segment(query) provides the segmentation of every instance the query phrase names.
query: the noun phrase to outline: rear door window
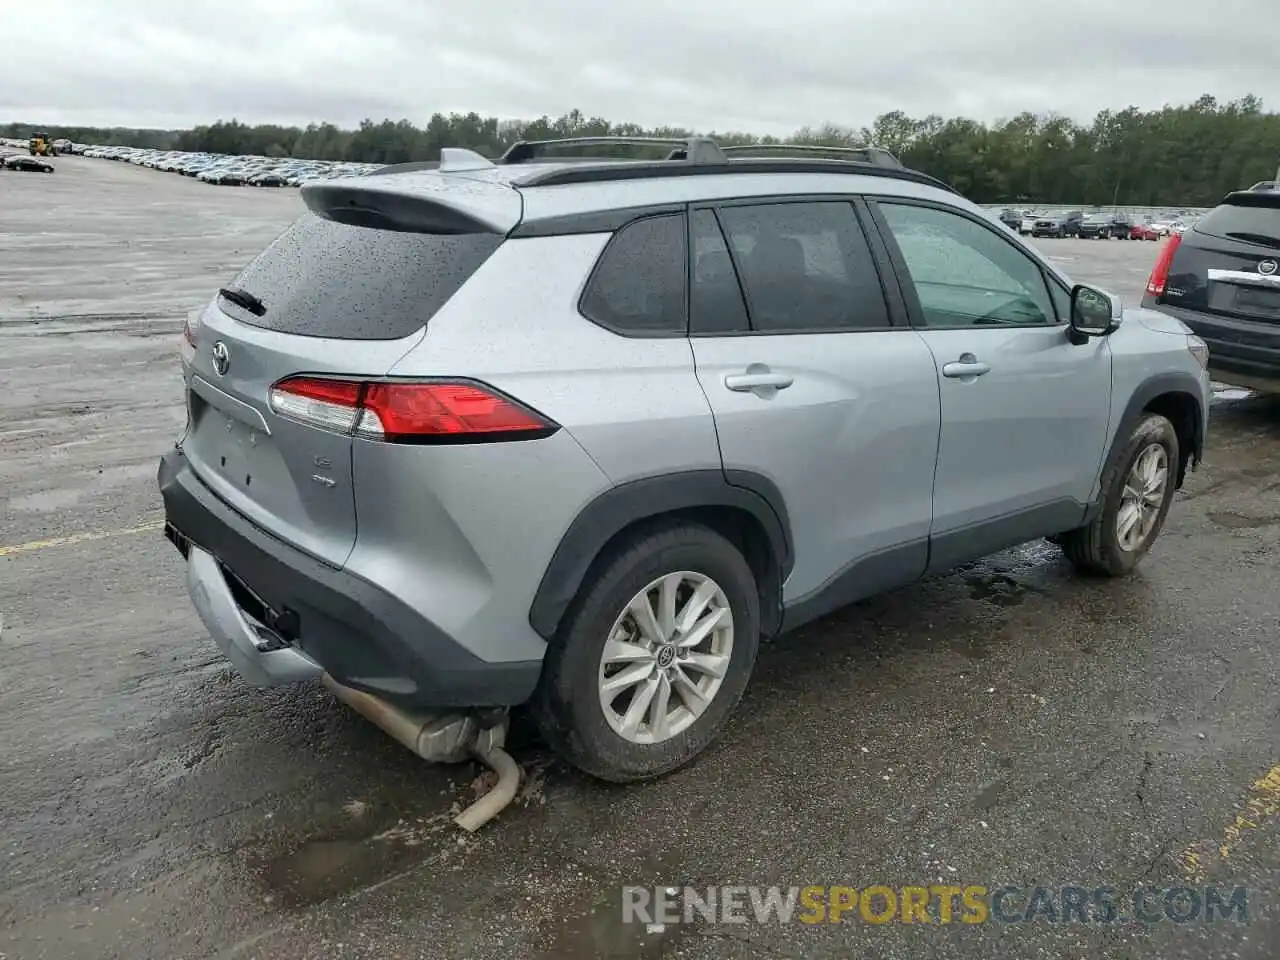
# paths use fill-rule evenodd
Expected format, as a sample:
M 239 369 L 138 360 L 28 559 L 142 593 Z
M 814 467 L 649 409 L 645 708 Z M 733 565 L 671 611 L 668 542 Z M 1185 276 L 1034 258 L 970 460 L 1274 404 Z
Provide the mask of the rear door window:
M 490 234 L 441 235 L 388 231 L 336 223 L 307 213 L 246 267 L 230 286 L 249 293 L 261 301 L 266 310 L 259 316 L 221 297 L 219 307 L 240 322 L 286 334 L 336 339 L 365 340 L 398 340 L 422 328 L 504 241 L 501 236 Z
M 882 288 L 869 247 L 851 204 L 839 200 L 724 206 L 719 213 L 745 293 L 752 330 L 777 333 L 823 332 L 887 328 L 890 324 Z
M 687 334 L 686 277 L 688 263 L 685 218 L 680 213 L 638 219 L 622 228 L 608 244 L 590 277 L 580 302 L 580 310 L 588 319 L 619 334 L 630 336 L 683 336 Z

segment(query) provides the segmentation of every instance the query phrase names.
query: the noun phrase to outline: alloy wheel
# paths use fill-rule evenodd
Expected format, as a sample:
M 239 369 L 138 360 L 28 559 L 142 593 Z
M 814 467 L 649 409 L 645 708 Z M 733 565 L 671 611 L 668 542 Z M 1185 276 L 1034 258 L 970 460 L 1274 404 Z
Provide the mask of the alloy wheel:
M 663 742 L 687 730 L 708 707 L 719 691 L 731 661 L 734 632 L 733 612 L 722 588 L 710 577 L 691 571 L 677 571 L 658 578 L 636 593 L 612 625 L 601 659 L 598 674 L 599 700 L 608 724 L 617 734 L 632 743 L 649 744 Z
M 1145 544 L 1157 522 L 1165 495 L 1169 477 L 1167 452 L 1162 444 L 1152 443 L 1143 449 L 1135 459 L 1125 481 L 1121 497 L 1121 504 L 1116 519 L 1117 540 L 1121 549 L 1128 552 L 1136 551 Z

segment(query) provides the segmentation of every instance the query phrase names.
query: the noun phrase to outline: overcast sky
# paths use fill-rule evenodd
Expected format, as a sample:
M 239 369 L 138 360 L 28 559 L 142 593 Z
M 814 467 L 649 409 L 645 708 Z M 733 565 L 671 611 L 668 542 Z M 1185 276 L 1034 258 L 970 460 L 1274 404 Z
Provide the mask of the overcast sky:
M 780 134 L 827 121 L 857 128 L 890 109 L 995 120 L 1027 109 L 1089 119 L 1100 109 L 1188 102 L 1206 92 L 1225 100 L 1252 92 L 1280 110 L 1280 20 L 1270 0 L 694 0 L 101 0 L 0 0 L 0 121 L 184 127 L 221 118 L 299 124 L 327 119 L 349 127 L 365 117 L 426 121 L 433 112 L 473 111 L 506 119 L 562 114 L 573 108 L 618 121 Z

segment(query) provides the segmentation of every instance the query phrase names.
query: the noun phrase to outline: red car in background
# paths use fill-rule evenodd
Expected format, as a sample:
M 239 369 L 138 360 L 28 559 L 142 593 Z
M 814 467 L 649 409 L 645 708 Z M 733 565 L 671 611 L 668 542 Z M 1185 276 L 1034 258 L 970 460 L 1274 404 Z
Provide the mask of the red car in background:
M 1159 241 L 1160 237 L 1158 230 L 1150 224 L 1136 224 L 1131 227 L 1130 234 L 1130 239 Z

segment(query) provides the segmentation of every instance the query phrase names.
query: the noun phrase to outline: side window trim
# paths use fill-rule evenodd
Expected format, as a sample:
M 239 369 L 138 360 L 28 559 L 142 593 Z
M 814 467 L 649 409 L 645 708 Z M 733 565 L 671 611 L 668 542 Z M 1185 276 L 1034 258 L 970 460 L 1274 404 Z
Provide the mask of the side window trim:
M 1039 257 L 1035 256 L 971 212 L 957 207 L 918 198 L 889 195 L 869 195 L 865 199 L 870 217 L 888 252 L 906 307 L 911 324 L 922 329 L 930 328 L 924 319 L 923 309 L 905 260 L 880 206 L 880 202 L 933 209 L 962 217 L 984 229 L 1028 259 L 1036 268 L 1046 285 L 1046 290 L 1054 310 L 1056 323 L 1045 326 L 1029 326 L 1025 329 L 1051 329 L 1065 326 L 1068 319 L 1060 316 L 1051 286 L 1055 286 L 1064 293 L 1070 293 L 1051 270 L 1047 269 Z
M 750 312 L 746 289 L 728 239 L 714 204 L 705 202 L 692 202 L 686 205 L 685 215 L 687 264 L 686 269 L 686 324 L 687 336 L 701 338 L 735 336 L 747 336 L 754 332 L 751 325 Z M 696 330 L 694 324 L 694 286 L 697 276 L 698 256 L 694 217 L 701 212 L 710 213 L 730 262 L 747 325 L 746 329 L 718 330 Z
M 889 313 L 890 322 L 896 328 L 908 328 L 912 326 L 907 302 L 890 250 L 885 242 L 872 210 L 864 197 L 853 197 L 854 209 L 871 251 Z
M 738 336 L 785 336 L 811 334 L 856 334 L 910 329 L 910 316 L 901 299 L 895 299 L 894 293 L 899 287 L 896 276 L 885 273 L 891 264 L 881 256 L 885 248 L 876 230 L 871 229 L 859 206 L 866 206 L 861 196 L 852 193 L 793 195 L 795 194 L 749 196 L 696 201 L 689 204 L 686 221 L 691 232 L 693 213 L 706 209 L 713 213 L 731 259 L 751 329 L 742 331 L 720 331 L 698 332 L 693 329 L 692 310 L 689 310 L 689 336 L 703 338 Z M 761 206 L 800 203 L 845 203 L 851 207 L 855 222 L 872 253 L 872 267 L 878 278 L 889 321 L 888 326 L 802 329 L 785 331 L 756 329 L 748 285 L 742 282 L 742 269 L 720 214 L 721 209 L 742 206 Z M 686 272 L 689 279 L 688 304 L 692 305 L 692 287 L 695 272 L 693 238 L 690 231 L 688 242 L 690 263 Z
M 633 339 L 688 339 L 690 324 L 689 296 L 691 283 L 689 253 L 687 249 L 684 267 L 685 275 L 683 287 L 684 299 L 683 329 L 649 331 L 633 329 L 623 329 L 591 316 L 584 308 L 584 302 L 609 254 L 610 250 L 627 229 L 646 220 L 677 217 L 682 220 L 684 228 L 683 232 L 687 248 L 689 243 L 689 224 L 688 205 L 672 209 L 649 211 L 637 215 L 615 229 L 601 250 L 580 289 L 575 304 L 575 311 L 586 321 L 617 336 Z

